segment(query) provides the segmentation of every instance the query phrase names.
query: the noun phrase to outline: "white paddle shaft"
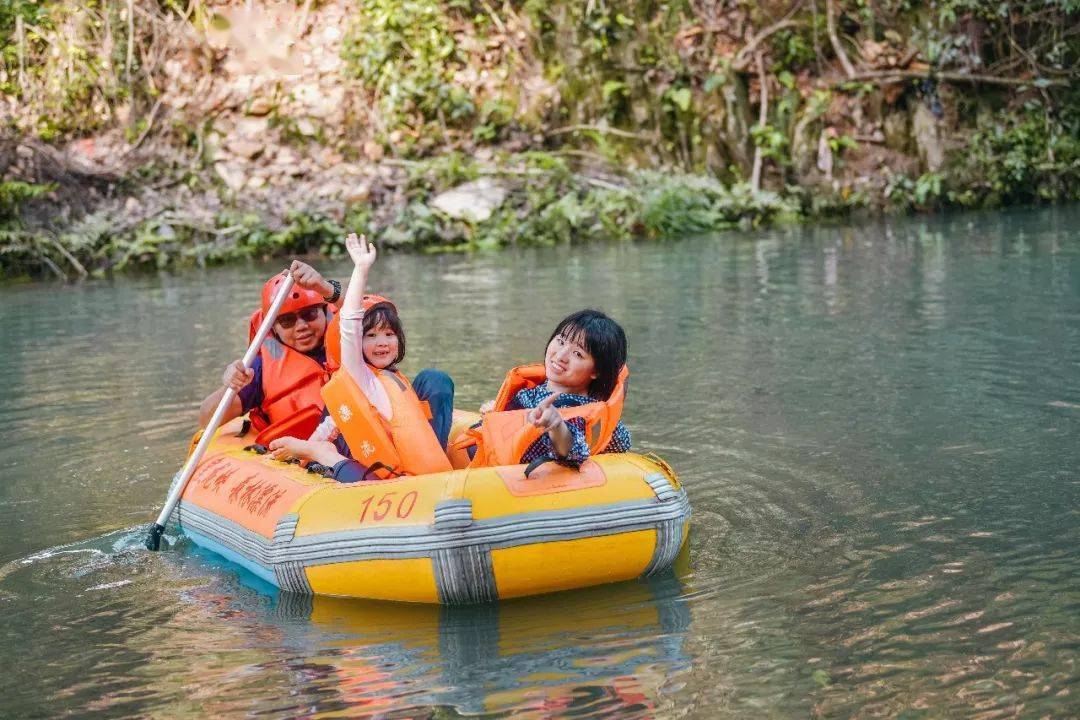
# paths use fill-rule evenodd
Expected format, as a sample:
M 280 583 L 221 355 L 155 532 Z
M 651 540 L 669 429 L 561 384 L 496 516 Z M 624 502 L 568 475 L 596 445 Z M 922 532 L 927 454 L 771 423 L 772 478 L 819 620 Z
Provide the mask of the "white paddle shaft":
M 179 481 L 175 483 L 156 521 L 156 525 L 163 528 L 167 523 L 189 480 L 215 434 L 223 416 L 236 394 L 231 387 L 226 390 L 202 435 L 195 449 L 189 457 L 182 471 Z M 284 281 L 278 291 L 256 334 L 242 359 L 242 363 L 245 370 L 249 369 L 264 340 L 269 333 L 281 308 L 293 286 L 294 278 L 286 272 Z

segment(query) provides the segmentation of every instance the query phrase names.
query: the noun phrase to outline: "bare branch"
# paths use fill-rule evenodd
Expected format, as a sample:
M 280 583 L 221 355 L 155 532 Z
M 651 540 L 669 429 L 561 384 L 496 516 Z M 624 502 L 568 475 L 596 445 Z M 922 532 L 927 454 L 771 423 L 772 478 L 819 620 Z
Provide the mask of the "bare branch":
M 309 15 L 312 3 L 312 0 L 305 0 L 302 10 L 299 24 L 299 28 L 297 37 L 302 38 L 307 34 Z
M 134 4 L 133 0 L 127 0 L 126 14 L 127 26 L 127 41 L 125 67 L 126 78 L 129 84 L 131 83 L 131 75 L 134 58 L 134 36 L 135 32 L 134 21 Z
M 768 100 L 768 86 L 762 53 L 758 52 L 755 57 L 760 87 L 759 126 L 763 128 L 767 122 Z M 763 162 L 763 151 L 761 146 L 755 143 L 755 149 L 751 179 L 751 187 L 754 193 L 759 192 L 761 185 L 761 174 Z
M 735 71 L 740 72 L 745 71 L 749 66 L 758 45 L 780 30 L 805 24 L 804 22 L 784 19 L 767 27 L 763 30 L 755 35 L 736 55 L 732 63 L 732 67 Z
M 50 237 L 50 241 L 60 253 L 63 256 L 68 260 L 79 274 L 83 278 L 88 277 L 89 274 L 83 265 L 77 260 L 75 256 L 53 237 Z
M 147 117 L 147 124 L 134 143 L 123 153 L 122 157 L 126 157 L 135 151 L 141 144 L 149 134 L 153 126 L 156 115 L 162 103 L 163 98 L 159 97 L 156 101 Z
M 548 130 L 547 135 L 556 135 L 567 134 L 581 131 L 602 133 L 630 139 L 639 139 L 651 141 L 655 141 L 656 137 L 640 133 L 636 133 L 614 128 L 596 125 L 582 124 Z
M 69 278 L 59 267 L 56 263 L 43 253 L 39 253 L 39 257 L 43 263 L 47 266 L 61 279 L 66 282 Z
M 1033 78 L 1027 79 L 952 72 L 926 72 L 899 70 L 880 70 L 855 73 L 847 80 L 832 84 L 840 85 L 850 81 L 875 81 L 879 83 L 886 84 L 907 79 L 922 79 L 931 78 L 948 82 L 964 82 L 976 84 L 994 84 L 1008 86 L 1069 86 L 1069 82 L 1061 79 L 1039 78 Z
M 856 72 L 841 44 L 837 33 L 835 13 L 835 0 L 826 0 L 826 6 L 827 30 L 833 50 L 842 66 L 845 73 L 848 78 L 853 78 Z

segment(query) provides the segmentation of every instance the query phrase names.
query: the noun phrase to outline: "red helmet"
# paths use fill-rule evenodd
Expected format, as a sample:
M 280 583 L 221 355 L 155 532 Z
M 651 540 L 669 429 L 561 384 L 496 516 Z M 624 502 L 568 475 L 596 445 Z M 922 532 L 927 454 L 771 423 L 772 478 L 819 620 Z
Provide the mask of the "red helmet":
M 294 285 L 278 312 L 281 314 L 294 312 L 312 305 L 325 304 L 326 300 L 316 291 L 298 287 Z M 262 311 L 265 316 L 269 309 L 280 286 L 285 280 L 285 276 L 280 273 L 271 278 L 264 284 L 262 292 Z
M 396 307 L 391 301 L 384 297 L 373 294 L 365 294 L 362 298 L 362 307 L 364 311 L 369 310 L 376 305 L 385 303 L 391 307 L 396 314 Z

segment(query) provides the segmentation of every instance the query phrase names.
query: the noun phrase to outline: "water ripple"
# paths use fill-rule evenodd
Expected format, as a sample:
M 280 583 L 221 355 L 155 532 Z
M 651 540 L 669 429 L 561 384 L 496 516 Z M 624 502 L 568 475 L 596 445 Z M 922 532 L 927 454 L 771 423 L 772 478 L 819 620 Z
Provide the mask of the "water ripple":
M 0 448 L 0 595 L 5 713 L 18 717 L 335 717 L 1068 717 L 1077 715 L 1077 617 L 1080 397 L 1080 244 L 1076 243 L 1077 208 L 1060 209 L 875 222 L 859 227 L 790 228 L 690 240 L 669 247 L 636 243 L 531 249 L 490 256 L 384 257 L 374 288 L 399 302 L 409 334 L 408 373 L 433 365 L 453 372 L 460 407 L 474 407 L 495 393 L 503 368 L 538 359 L 550 328 L 570 310 L 597 305 L 623 321 L 629 337 L 632 378 L 626 413 L 637 447 L 661 453 L 678 470 L 694 505 L 689 557 L 680 558 L 676 576 L 476 608 L 414 607 L 284 595 L 175 537 L 170 551 L 150 556 L 139 545 L 190 440 L 199 402 L 244 347 L 245 316 L 272 264 L 64 286 L 1 287 L 0 410 L 6 441 Z M 328 264 L 331 275 L 346 278 L 346 267 Z

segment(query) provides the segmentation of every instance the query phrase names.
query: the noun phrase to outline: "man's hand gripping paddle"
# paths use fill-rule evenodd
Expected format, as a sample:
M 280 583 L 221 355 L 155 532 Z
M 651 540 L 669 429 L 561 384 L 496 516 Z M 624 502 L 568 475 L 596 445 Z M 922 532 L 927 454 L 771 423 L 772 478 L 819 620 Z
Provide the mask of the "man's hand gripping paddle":
M 144 543 L 148 550 L 156 551 L 160 548 L 162 535 L 166 525 L 196 467 L 204 454 L 207 447 L 214 436 L 223 416 L 236 394 L 235 390 L 229 386 L 222 397 L 212 417 L 203 432 L 198 444 L 189 457 L 178 480 L 173 486 L 155 523 L 150 528 Z M 265 338 L 269 333 L 279 313 L 281 307 L 291 291 L 294 283 L 293 277 L 285 270 L 285 280 L 281 285 L 255 336 L 242 359 L 243 368 L 249 369 Z

